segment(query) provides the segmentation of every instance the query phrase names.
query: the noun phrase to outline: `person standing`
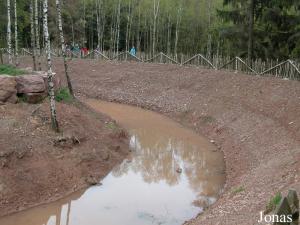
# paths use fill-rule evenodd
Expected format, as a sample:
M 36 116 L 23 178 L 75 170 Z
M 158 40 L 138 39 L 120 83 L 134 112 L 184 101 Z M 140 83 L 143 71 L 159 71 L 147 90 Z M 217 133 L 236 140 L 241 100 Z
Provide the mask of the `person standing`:
M 136 50 L 134 46 L 133 46 L 130 51 L 130 53 L 132 56 L 136 56 Z

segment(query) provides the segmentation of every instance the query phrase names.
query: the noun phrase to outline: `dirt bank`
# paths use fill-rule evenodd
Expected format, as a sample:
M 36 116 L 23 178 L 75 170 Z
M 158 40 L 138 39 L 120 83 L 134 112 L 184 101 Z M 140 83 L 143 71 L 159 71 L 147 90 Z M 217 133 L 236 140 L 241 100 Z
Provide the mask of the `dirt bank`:
M 300 86 L 298 81 L 288 81 L 272 78 L 262 78 L 227 72 L 183 67 L 172 65 L 159 65 L 151 64 L 99 62 L 91 60 L 73 60 L 70 64 L 72 78 L 77 97 L 89 97 L 135 105 L 163 113 L 209 138 L 223 151 L 226 163 L 227 182 L 224 192 L 216 204 L 197 218 L 186 224 L 226 224 L 230 225 L 237 224 L 256 224 L 259 217 L 259 212 L 264 210 L 269 199 L 278 191 L 286 192 L 289 188 L 293 188 L 300 192 Z M 63 75 L 62 62 L 54 61 L 54 69 L 58 74 Z M 30 61 L 26 64 L 30 66 Z
M 121 162 L 128 153 L 128 141 L 125 134 L 122 130 L 110 125 L 113 121 L 105 116 L 95 113 L 77 103 L 71 104 L 65 104 L 59 103 L 57 106 L 58 117 L 61 133 L 56 135 L 51 129 L 51 123 L 49 115 L 49 105 L 47 101 L 38 105 L 31 105 L 23 103 L 15 104 L 0 105 L 0 216 L 27 208 L 39 204 L 55 200 L 65 196 L 70 193 L 87 187 L 103 178 L 116 164 Z

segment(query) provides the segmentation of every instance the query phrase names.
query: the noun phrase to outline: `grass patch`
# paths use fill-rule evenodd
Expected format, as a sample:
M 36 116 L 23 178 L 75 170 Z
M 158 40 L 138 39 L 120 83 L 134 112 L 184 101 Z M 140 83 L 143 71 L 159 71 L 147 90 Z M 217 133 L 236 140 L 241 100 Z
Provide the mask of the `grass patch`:
M 24 74 L 26 74 L 26 71 L 21 70 L 12 65 L 8 65 L 4 64 L 5 65 L 0 65 L 0 75 L 7 75 L 16 76 Z
M 245 188 L 241 186 L 239 187 L 238 187 L 234 189 L 233 189 L 232 193 L 235 194 L 240 193 L 245 191 Z
M 73 98 L 70 93 L 68 89 L 69 88 L 63 87 L 65 88 L 62 88 L 57 91 L 56 90 L 55 96 L 55 100 L 58 102 L 72 102 Z
M 114 122 L 110 122 L 106 124 L 106 127 L 114 131 L 116 131 L 118 127 L 117 126 Z
M 280 192 L 278 193 L 270 199 L 266 207 L 265 214 L 267 214 L 273 211 L 274 209 L 275 211 L 276 206 L 279 205 L 280 202 L 282 198 L 282 194 Z

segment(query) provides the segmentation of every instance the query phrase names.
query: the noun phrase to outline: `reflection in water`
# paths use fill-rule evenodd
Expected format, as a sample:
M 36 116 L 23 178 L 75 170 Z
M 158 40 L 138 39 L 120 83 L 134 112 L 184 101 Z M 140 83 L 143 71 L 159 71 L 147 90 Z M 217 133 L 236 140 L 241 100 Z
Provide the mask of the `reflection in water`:
M 95 109 L 111 116 L 129 130 L 131 135 L 130 144 L 133 153 L 130 159 L 126 160 L 112 171 L 102 182 L 103 186 L 91 187 L 83 193 L 76 193 L 60 201 L 28 210 L 17 214 L 0 219 L 0 224 L 7 225 L 94 225 L 98 224 L 109 225 L 146 225 L 154 224 L 175 225 L 180 224 L 196 215 L 205 207 L 214 202 L 221 190 L 224 180 L 224 167 L 222 154 L 215 152 L 215 148 L 203 138 L 160 115 L 132 107 L 115 104 L 89 100 L 88 104 Z M 181 174 L 177 172 L 178 168 L 182 170 Z

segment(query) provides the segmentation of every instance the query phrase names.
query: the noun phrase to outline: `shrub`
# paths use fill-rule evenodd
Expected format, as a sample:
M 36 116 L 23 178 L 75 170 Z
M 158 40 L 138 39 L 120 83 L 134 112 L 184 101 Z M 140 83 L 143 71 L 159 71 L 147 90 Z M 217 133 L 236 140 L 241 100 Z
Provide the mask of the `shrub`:
M 69 92 L 68 88 L 64 87 L 65 88 L 62 88 L 57 91 L 56 90 L 55 96 L 55 100 L 58 102 L 63 102 L 61 101 L 67 102 L 71 102 L 73 99 L 70 93 Z
M 266 207 L 265 214 L 267 214 L 272 211 L 275 210 L 276 206 L 279 205 L 280 202 L 282 198 L 282 196 L 280 192 L 278 193 L 270 199 Z

